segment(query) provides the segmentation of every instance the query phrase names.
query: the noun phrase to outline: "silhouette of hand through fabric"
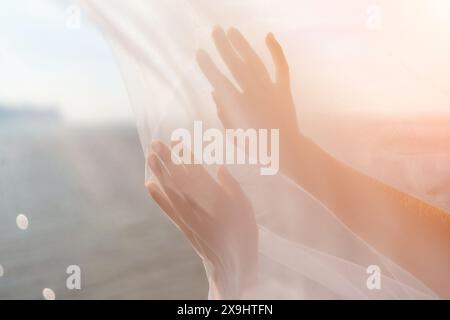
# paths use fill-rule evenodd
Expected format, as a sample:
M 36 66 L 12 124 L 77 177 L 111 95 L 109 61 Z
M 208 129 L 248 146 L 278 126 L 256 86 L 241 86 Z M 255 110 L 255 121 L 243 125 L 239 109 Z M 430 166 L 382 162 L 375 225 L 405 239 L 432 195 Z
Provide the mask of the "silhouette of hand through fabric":
M 184 234 L 192 244 L 197 252 L 202 257 L 209 277 L 216 288 L 211 288 L 210 295 L 216 298 L 238 298 L 255 283 L 257 259 L 257 227 L 252 207 L 238 183 L 224 167 L 219 168 L 217 181 L 200 165 L 175 165 L 171 159 L 171 149 L 162 142 L 156 141 L 152 143 L 153 152 L 148 156 L 148 163 L 156 178 L 158 183 L 152 182 L 147 186 L 152 197 Z
M 220 27 L 216 27 L 212 35 L 217 49 L 239 87 L 237 87 L 222 73 L 205 51 L 199 49 L 197 59 L 200 68 L 214 89 L 212 96 L 217 108 L 218 115 L 225 128 L 231 128 L 280 129 L 280 149 L 282 161 L 288 159 L 289 149 L 293 146 L 298 147 L 298 140 L 300 136 L 294 104 L 291 92 L 289 67 L 282 48 L 271 32 L 266 36 L 266 44 L 274 61 L 276 78 L 272 81 L 268 72 L 261 59 L 241 33 L 233 27 L 226 34 Z

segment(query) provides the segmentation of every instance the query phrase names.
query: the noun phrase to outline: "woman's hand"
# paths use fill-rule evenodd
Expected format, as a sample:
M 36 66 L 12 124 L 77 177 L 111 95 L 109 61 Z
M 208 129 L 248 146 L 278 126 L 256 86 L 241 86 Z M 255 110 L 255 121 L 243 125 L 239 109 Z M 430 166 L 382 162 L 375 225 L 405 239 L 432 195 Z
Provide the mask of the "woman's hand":
M 217 181 L 200 165 L 175 165 L 171 159 L 171 149 L 162 142 L 157 141 L 152 143 L 153 152 L 148 156 L 148 163 L 156 178 L 158 183 L 153 182 L 148 185 L 148 189 L 152 197 L 179 228 L 191 242 L 197 252 L 203 258 L 211 285 L 210 297 L 224 299 L 239 298 L 255 284 L 257 268 L 257 227 L 254 214 L 250 203 L 241 189 L 238 183 L 224 167 L 219 168 Z
M 299 148 L 301 137 L 298 127 L 296 113 L 291 92 L 290 83 L 289 67 L 282 49 L 273 34 L 269 33 L 266 38 L 266 43 L 274 61 L 276 78 L 272 80 L 265 66 L 260 58 L 240 32 L 233 27 L 226 33 L 218 26 L 213 32 L 213 38 L 216 46 L 222 58 L 240 88 L 237 88 L 218 68 L 207 53 L 201 49 L 197 55 L 198 63 L 202 71 L 214 88 L 212 95 L 217 108 L 218 115 L 225 128 L 231 128 L 280 129 L 280 148 L 281 170 L 292 166 L 288 161 L 293 158 L 291 152 L 292 148 Z
M 198 62 L 201 69 L 213 87 L 213 97 L 216 104 L 219 117 L 225 127 L 280 129 L 280 167 L 282 171 L 326 206 L 355 233 L 369 243 L 375 248 L 416 276 L 444 297 L 450 297 L 450 281 L 446 281 L 450 264 L 450 226 L 447 213 L 368 176 L 337 160 L 299 132 L 289 81 L 289 68 L 280 46 L 270 33 L 265 40 L 273 58 L 276 70 L 276 80 L 271 81 L 266 69 L 258 56 L 239 32 L 235 29 L 230 29 L 226 34 L 221 28 L 216 28 L 213 33 L 215 44 L 221 56 L 235 80 L 239 88 L 223 75 L 204 51 L 198 51 Z M 391 222 L 403 228 L 393 228 L 385 222 Z M 417 256 L 423 257 L 418 263 Z

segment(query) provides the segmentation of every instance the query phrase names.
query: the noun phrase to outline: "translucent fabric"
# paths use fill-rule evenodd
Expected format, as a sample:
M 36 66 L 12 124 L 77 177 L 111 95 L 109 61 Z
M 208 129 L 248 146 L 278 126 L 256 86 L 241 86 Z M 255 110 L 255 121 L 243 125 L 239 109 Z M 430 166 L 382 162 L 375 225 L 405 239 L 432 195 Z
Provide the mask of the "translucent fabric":
M 82 0 L 81 4 L 106 37 L 120 65 L 136 118 L 137 127 L 146 159 L 146 181 L 153 197 L 185 235 L 203 260 L 210 285 L 209 298 L 278 298 L 353 299 L 440 298 L 445 290 L 435 291 L 437 279 L 429 280 L 422 271 L 450 268 L 447 255 L 426 266 L 415 266 L 414 261 L 422 259 L 415 242 L 390 243 L 383 240 L 384 234 L 412 234 L 404 231 L 409 225 L 392 213 L 390 203 L 401 196 L 404 210 L 414 212 L 419 203 L 439 215 L 443 225 L 450 209 L 450 99 L 449 62 L 450 9 L 441 1 L 281 0 L 163 0 Z M 204 128 L 249 128 L 258 125 L 263 128 L 279 128 L 281 137 L 280 170 L 276 175 L 261 175 L 258 164 L 202 164 L 179 166 L 169 163 L 171 136 L 174 130 L 185 127 L 192 133 L 194 121 L 202 121 Z M 344 205 L 328 195 L 347 188 L 334 171 L 320 170 L 321 159 L 344 172 L 352 172 L 351 181 L 370 181 L 367 198 L 361 199 L 350 187 Z M 344 213 L 355 208 L 374 208 L 374 204 L 385 213 L 375 220 L 348 216 Z M 310 171 L 297 179 L 291 168 L 305 166 L 293 154 L 308 154 L 311 150 Z M 380 271 L 379 286 L 374 279 L 374 271 Z M 395 196 L 378 197 L 378 190 Z M 293 137 L 298 130 L 305 140 Z M 314 174 L 314 181 L 300 184 Z M 268 116 L 259 118 L 266 108 Z M 396 254 L 396 245 L 402 253 Z

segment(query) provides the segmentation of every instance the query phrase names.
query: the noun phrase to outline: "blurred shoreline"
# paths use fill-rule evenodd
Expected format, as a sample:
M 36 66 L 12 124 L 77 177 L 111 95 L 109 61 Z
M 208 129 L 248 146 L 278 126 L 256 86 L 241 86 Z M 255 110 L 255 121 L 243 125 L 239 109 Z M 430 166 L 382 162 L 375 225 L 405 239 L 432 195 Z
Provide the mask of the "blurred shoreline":
M 0 124 L 0 263 L 4 269 L 4 276 L 0 278 L 0 299 L 41 299 L 43 287 L 53 288 L 57 299 L 203 299 L 208 293 L 201 262 L 182 235 L 148 196 L 144 184 L 144 158 L 135 127 L 131 125 L 72 125 L 59 121 L 28 121 L 12 121 L 5 125 Z M 82 290 L 69 291 L 66 287 L 66 267 L 73 264 L 80 265 L 82 274 Z M 30 225 L 27 231 L 19 230 L 15 224 L 17 214 L 24 214 L 28 217 Z

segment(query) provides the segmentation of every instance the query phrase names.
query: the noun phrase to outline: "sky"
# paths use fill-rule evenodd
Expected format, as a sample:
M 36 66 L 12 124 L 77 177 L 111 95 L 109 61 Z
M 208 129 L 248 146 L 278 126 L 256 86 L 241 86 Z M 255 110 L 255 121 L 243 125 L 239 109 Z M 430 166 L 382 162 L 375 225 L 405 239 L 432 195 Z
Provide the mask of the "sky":
M 18 106 L 29 105 L 37 108 L 51 106 L 57 108 L 67 122 L 133 122 L 133 117 L 124 83 L 111 51 L 100 32 L 81 10 L 77 19 L 76 0 L 0 0 L 0 105 Z M 407 28 L 398 36 L 392 36 L 392 48 L 384 48 L 386 52 L 396 47 L 396 60 L 390 58 L 386 63 L 374 51 L 372 61 L 379 62 L 381 68 L 373 63 L 368 73 L 361 68 L 351 66 L 358 65 L 344 49 L 348 64 L 338 63 L 322 75 L 327 80 L 337 77 L 338 86 L 328 88 L 321 78 L 317 83 L 317 88 L 329 94 L 320 96 L 337 97 L 332 101 L 327 101 L 328 105 L 356 104 L 358 94 L 363 102 L 369 101 L 377 110 L 385 104 L 389 109 L 404 110 L 448 110 L 448 104 L 450 88 L 447 81 L 450 70 L 450 61 L 447 57 L 450 47 L 447 40 L 450 33 L 450 0 L 397 1 L 377 0 L 382 13 L 381 33 L 390 34 L 390 26 Z M 312 43 L 320 43 L 321 48 L 331 47 L 325 58 L 330 59 L 337 55 L 336 50 L 342 39 L 332 35 L 326 39 L 315 36 Z M 329 19 L 337 13 L 350 13 L 348 6 L 343 9 L 324 10 L 317 4 L 317 12 Z M 308 92 L 315 92 L 314 76 L 303 80 L 312 88 L 303 90 L 301 95 L 307 98 Z M 389 63 L 393 64 L 391 69 L 386 71 L 387 77 L 381 72 Z M 353 45 L 357 56 L 360 45 L 355 39 Z M 306 77 L 308 65 L 302 66 L 302 77 Z M 420 90 L 412 89 L 414 81 L 421 84 Z M 357 87 L 348 95 L 350 84 Z M 360 14 L 364 17 L 366 9 L 362 8 Z M 322 61 L 319 65 L 323 70 L 326 66 Z M 312 68 L 312 72 L 318 74 L 320 70 Z M 392 75 L 398 75 L 404 78 L 397 78 Z
M 132 122 L 133 118 L 126 90 L 119 70 L 111 51 L 99 31 L 77 5 L 76 1 L 64 0 L 19 0 L 9 1 L 1 0 L 0 8 L 0 104 L 15 107 L 26 105 L 38 108 L 57 107 L 64 120 L 75 123 L 98 122 Z

